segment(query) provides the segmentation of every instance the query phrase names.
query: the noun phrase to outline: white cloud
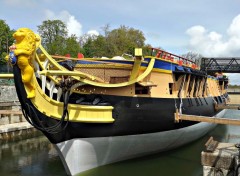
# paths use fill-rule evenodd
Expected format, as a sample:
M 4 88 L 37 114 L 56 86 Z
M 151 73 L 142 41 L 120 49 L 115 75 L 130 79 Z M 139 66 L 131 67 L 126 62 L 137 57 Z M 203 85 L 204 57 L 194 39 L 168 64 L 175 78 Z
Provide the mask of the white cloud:
M 80 23 L 76 20 L 74 16 L 70 16 L 68 21 L 66 22 L 69 34 L 69 35 L 74 34 L 76 34 L 77 37 L 80 37 L 82 34 L 82 27 L 81 23 Z
M 67 11 L 65 10 L 60 12 L 59 14 L 55 14 L 53 11 L 47 10 L 45 12 L 46 19 L 51 20 L 55 20 L 57 19 L 62 21 L 66 24 L 68 31 L 69 36 L 72 36 L 70 35 L 74 34 L 78 37 L 82 35 L 82 26 L 80 22 L 75 18 L 76 17 L 72 15 Z
M 239 73 L 226 73 L 226 74 L 229 78 L 229 84 L 234 85 L 240 85 L 239 77 L 240 75 Z
M 200 25 L 189 28 L 186 32 L 189 36 L 190 37 L 189 44 L 189 48 L 193 51 L 201 54 L 206 57 L 210 57 L 227 56 L 229 57 L 234 56 L 240 56 L 240 14 L 234 18 L 231 23 L 227 30 L 226 29 L 227 34 L 228 35 L 224 36 L 221 34 L 214 31 L 209 31 L 204 27 Z
M 238 16 L 234 18 L 230 26 L 227 31 L 230 36 L 236 37 L 240 38 L 240 13 Z
M 90 30 L 86 33 L 89 35 L 94 36 L 98 36 L 99 34 L 100 33 L 96 30 Z
M 194 26 L 188 29 L 186 32 L 190 37 L 189 44 L 190 49 L 195 52 L 199 53 L 206 57 L 220 57 L 218 56 L 226 57 L 230 57 L 234 56 L 239 57 L 240 55 L 240 13 L 239 15 L 235 17 L 232 21 L 230 25 L 226 30 L 226 36 L 224 36 L 214 31 L 208 31 L 202 26 Z M 229 76 L 230 84 L 236 84 L 240 85 L 239 74 L 226 74 Z

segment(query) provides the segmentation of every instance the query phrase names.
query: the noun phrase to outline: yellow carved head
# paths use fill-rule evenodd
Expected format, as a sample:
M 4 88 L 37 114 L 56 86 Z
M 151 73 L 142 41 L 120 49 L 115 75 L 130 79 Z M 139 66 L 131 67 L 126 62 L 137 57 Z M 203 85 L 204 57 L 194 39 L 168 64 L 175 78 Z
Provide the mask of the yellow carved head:
M 17 57 L 17 64 L 21 71 L 22 81 L 25 87 L 25 89 L 27 93 L 27 98 L 31 98 L 35 97 L 35 86 L 33 82 L 34 69 L 32 66 L 31 62 L 34 57 L 35 52 L 36 48 L 39 44 L 40 38 L 39 36 L 34 34 L 34 32 L 27 28 L 19 28 L 13 35 L 16 41 L 14 49 L 13 48 L 14 53 Z
M 14 51 L 15 55 L 26 54 L 26 55 L 30 55 L 35 51 L 36 47 L 36 42 L 40 41 L 38 36 L 37 38 L 33 31 L 27 28 L 19 28 L 13 35 L 16 41 L 16 50 Z

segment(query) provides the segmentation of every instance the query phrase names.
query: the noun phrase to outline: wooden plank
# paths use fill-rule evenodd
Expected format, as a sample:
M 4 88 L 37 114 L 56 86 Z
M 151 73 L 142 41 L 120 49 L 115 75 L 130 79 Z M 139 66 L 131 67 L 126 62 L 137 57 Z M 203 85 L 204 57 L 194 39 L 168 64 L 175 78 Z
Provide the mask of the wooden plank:
M 232 105 L 226 104 L 228 105 L 216 105 L 215 108 L 217 110 L 227 109 L 231 109 L 240 110 L 240 106 L 238 105 Z
M 205 143 L 206 149 L 207 151 L 212 152 L 215 150 L 218 145 L 218 141 L 213 140 L 213 137 L 210 137 L 208 141 Z
M 177 123 L 182 120 L 194 121 L 201 122 L 215 123 L 219 124 L 232 125 L 238 125 L 236 126 L 240 125 L 240 121 L 239 119 L 223 118 L 212 117 L 202 116 L 190 115 L 175 113 L 175 120 Z
M 18 101 L 16 102 L 0 102 L 0 107 L 11 106 L 20 106 L 20 102 Z
M 213 137 L 211 136 L 205 144 L 206 148 L 213 140 Z
M 12 115 L 10 114 L 15 115 L 22 115 L 22 111 L 18 110 L 0 110 L 0 115 Z

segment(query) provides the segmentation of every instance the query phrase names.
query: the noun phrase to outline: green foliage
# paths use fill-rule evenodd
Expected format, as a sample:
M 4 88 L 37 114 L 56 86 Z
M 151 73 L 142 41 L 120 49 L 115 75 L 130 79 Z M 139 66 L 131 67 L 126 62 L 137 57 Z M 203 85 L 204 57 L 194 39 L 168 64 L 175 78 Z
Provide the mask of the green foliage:
M 124 26 L 120 26 L 120 28 L 109 31 L 109 26 L 108 26 L 104 28 L 104 30 L 105 36 L 101 35 L 97 36 L 86 35 L 81 38 L 81 42 L 83 46 L 82 46 L 84 50 L 84 54 L 86 57 L 101 56 L 111 57 L 116 56 L 120 56 L 125 53 L 129 54 L 134 55 L 134 48 L 143 47 L 144 47 L 145 38 L 142 32 L 133 28 L 131 28 Z
M 107 57 L 111 57 L 119 55 L 120 56 L 125 53 L 129 54 L 134 55 L 134 48 L 140 47 L 144 47 L 145 38 L 142 32 L 138 30 L 124 26 L 120 26 L 120 28 L 110 31 L 108 24 L 104 29 L 104 35 L 94 35 L 86 34 L 81 37 L 78 43 L 78 38 L 75 36 L 67 37 L 68 32 L 66 26 L 62 21 L 58 20 L 46 20 L 48 21 L 43 21 L 42 25 L 38 25 L 38 31 L 42 39 L 42 44 L 50 54 L 64 55 L 68 53 L 74 58 L 78 52 L 82 52 L 85 57 L 100 57 L 104 56 Z
M 83 48 L 83 53 L 85 57 L 96 57 L 107 56 L 106 53 L 107 53 L 106 49 L 107 47 L 107 43 L 105 37 L 101 35 L 98 36 L 94 35 L 85 35 L 80 39 L 82 44 L 83 43 L 84 43 Z
M 232 85 L 230 84 L 229 83 L 228 88 L 237 89 L 235 88 L 240 88 L 240 85 Z
M 143 51 L 143 55 L 146 56 L 152 56 L 152 54 L 153 54 L 151 49 L 148 49 L 153 47 L 149 44 L 146 44 L 143 48 L 142 46 Z M 162 48 L 162 50 L 163 50 L 163 49 Z M 155 53 L 155 55 L 156 55 L 156 54 Z
M 103 29 L 104 35 L 94 35 L 86 34 L 79 38 L 79 39 L 74 35 L 67 37 L 68 33 L 66 25 L 62 21 L 58 20 L 49 20 L 41 22 L 42 24 L 38 26 L 38 31 L 42 39 L 42 44 L 50 54 L 64 55 L 69 53 L 72 57 L 76 57 L 77 53 L 82 52 L 85 57 L 103 57 L 103 56 L 107 57 L 120 56 L 125 53 L 132 55 L 134 55 L 134 48 L 142 47 L 146 47 L 144 41 L 145 43 L 145 38 L 143 32 L 123 25 L 118 28 L 113 30 L 109 30 L 109 25 L 106 25 Z
M 60 20 L 46 20 L 48 21 L 43 21 L 42 25 L 39 25 L 38 27 L 38 31 L 42 39 L 42 44 L 47 50 L 50 54 L 55 54 L 64 55 L 64 49 L 66 45 L 67 34 L 68 34 L 67 28 L 65 24 Z
M 131 28 L 124 26 L 120 26 L 120 28 L 112 30 L 106 37 L 106 38 L 109 43 L 108 48 L 107 48 L 110 55 L 120 55 L 124 53 L 128 53 L 129 54 L 134 55 L 134 48 L 143 47 L 144 45 L 145 38 L 142 32 L 133 28 Z
M 66 54 L 70 54 L 72 58 L 73 57 L 77 57 L 77 55 L 80 51 L 81 53 L 81 48 L 78 42 L 76 41 L 78 40 L 76 36 L 75 35 L 71 35 L 73 36 L 67 38 L 65 42 L 66 42 L 66 45 L 64 49 L 64 53 Z
M 0 65 L 4 65 L 8 62 L 5 60 L 5 58 L 7 54 L 6 52 L 2 52 L 0 58 Z
M 11 30 L 9 26 L 7 25 L 5 21 L 0 19 L 0 64 L 4 64 L 6 63 L 5 59 L 4 59 L 8 52 L 8 50 L 9 46 L 13 44 L 14 40 L 13 36 L 12 36 L 15 31 L 16 30 Z

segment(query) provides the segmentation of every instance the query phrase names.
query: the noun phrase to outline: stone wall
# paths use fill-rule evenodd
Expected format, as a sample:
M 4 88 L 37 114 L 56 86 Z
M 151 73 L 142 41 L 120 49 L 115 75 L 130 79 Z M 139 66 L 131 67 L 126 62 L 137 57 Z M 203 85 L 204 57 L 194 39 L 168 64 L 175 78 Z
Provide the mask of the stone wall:
M 15 86 L 7 86 L 1 85 L 0 88 L 0 102 L 6 102 L 19 101 L 17 95 L 16 91 Z

